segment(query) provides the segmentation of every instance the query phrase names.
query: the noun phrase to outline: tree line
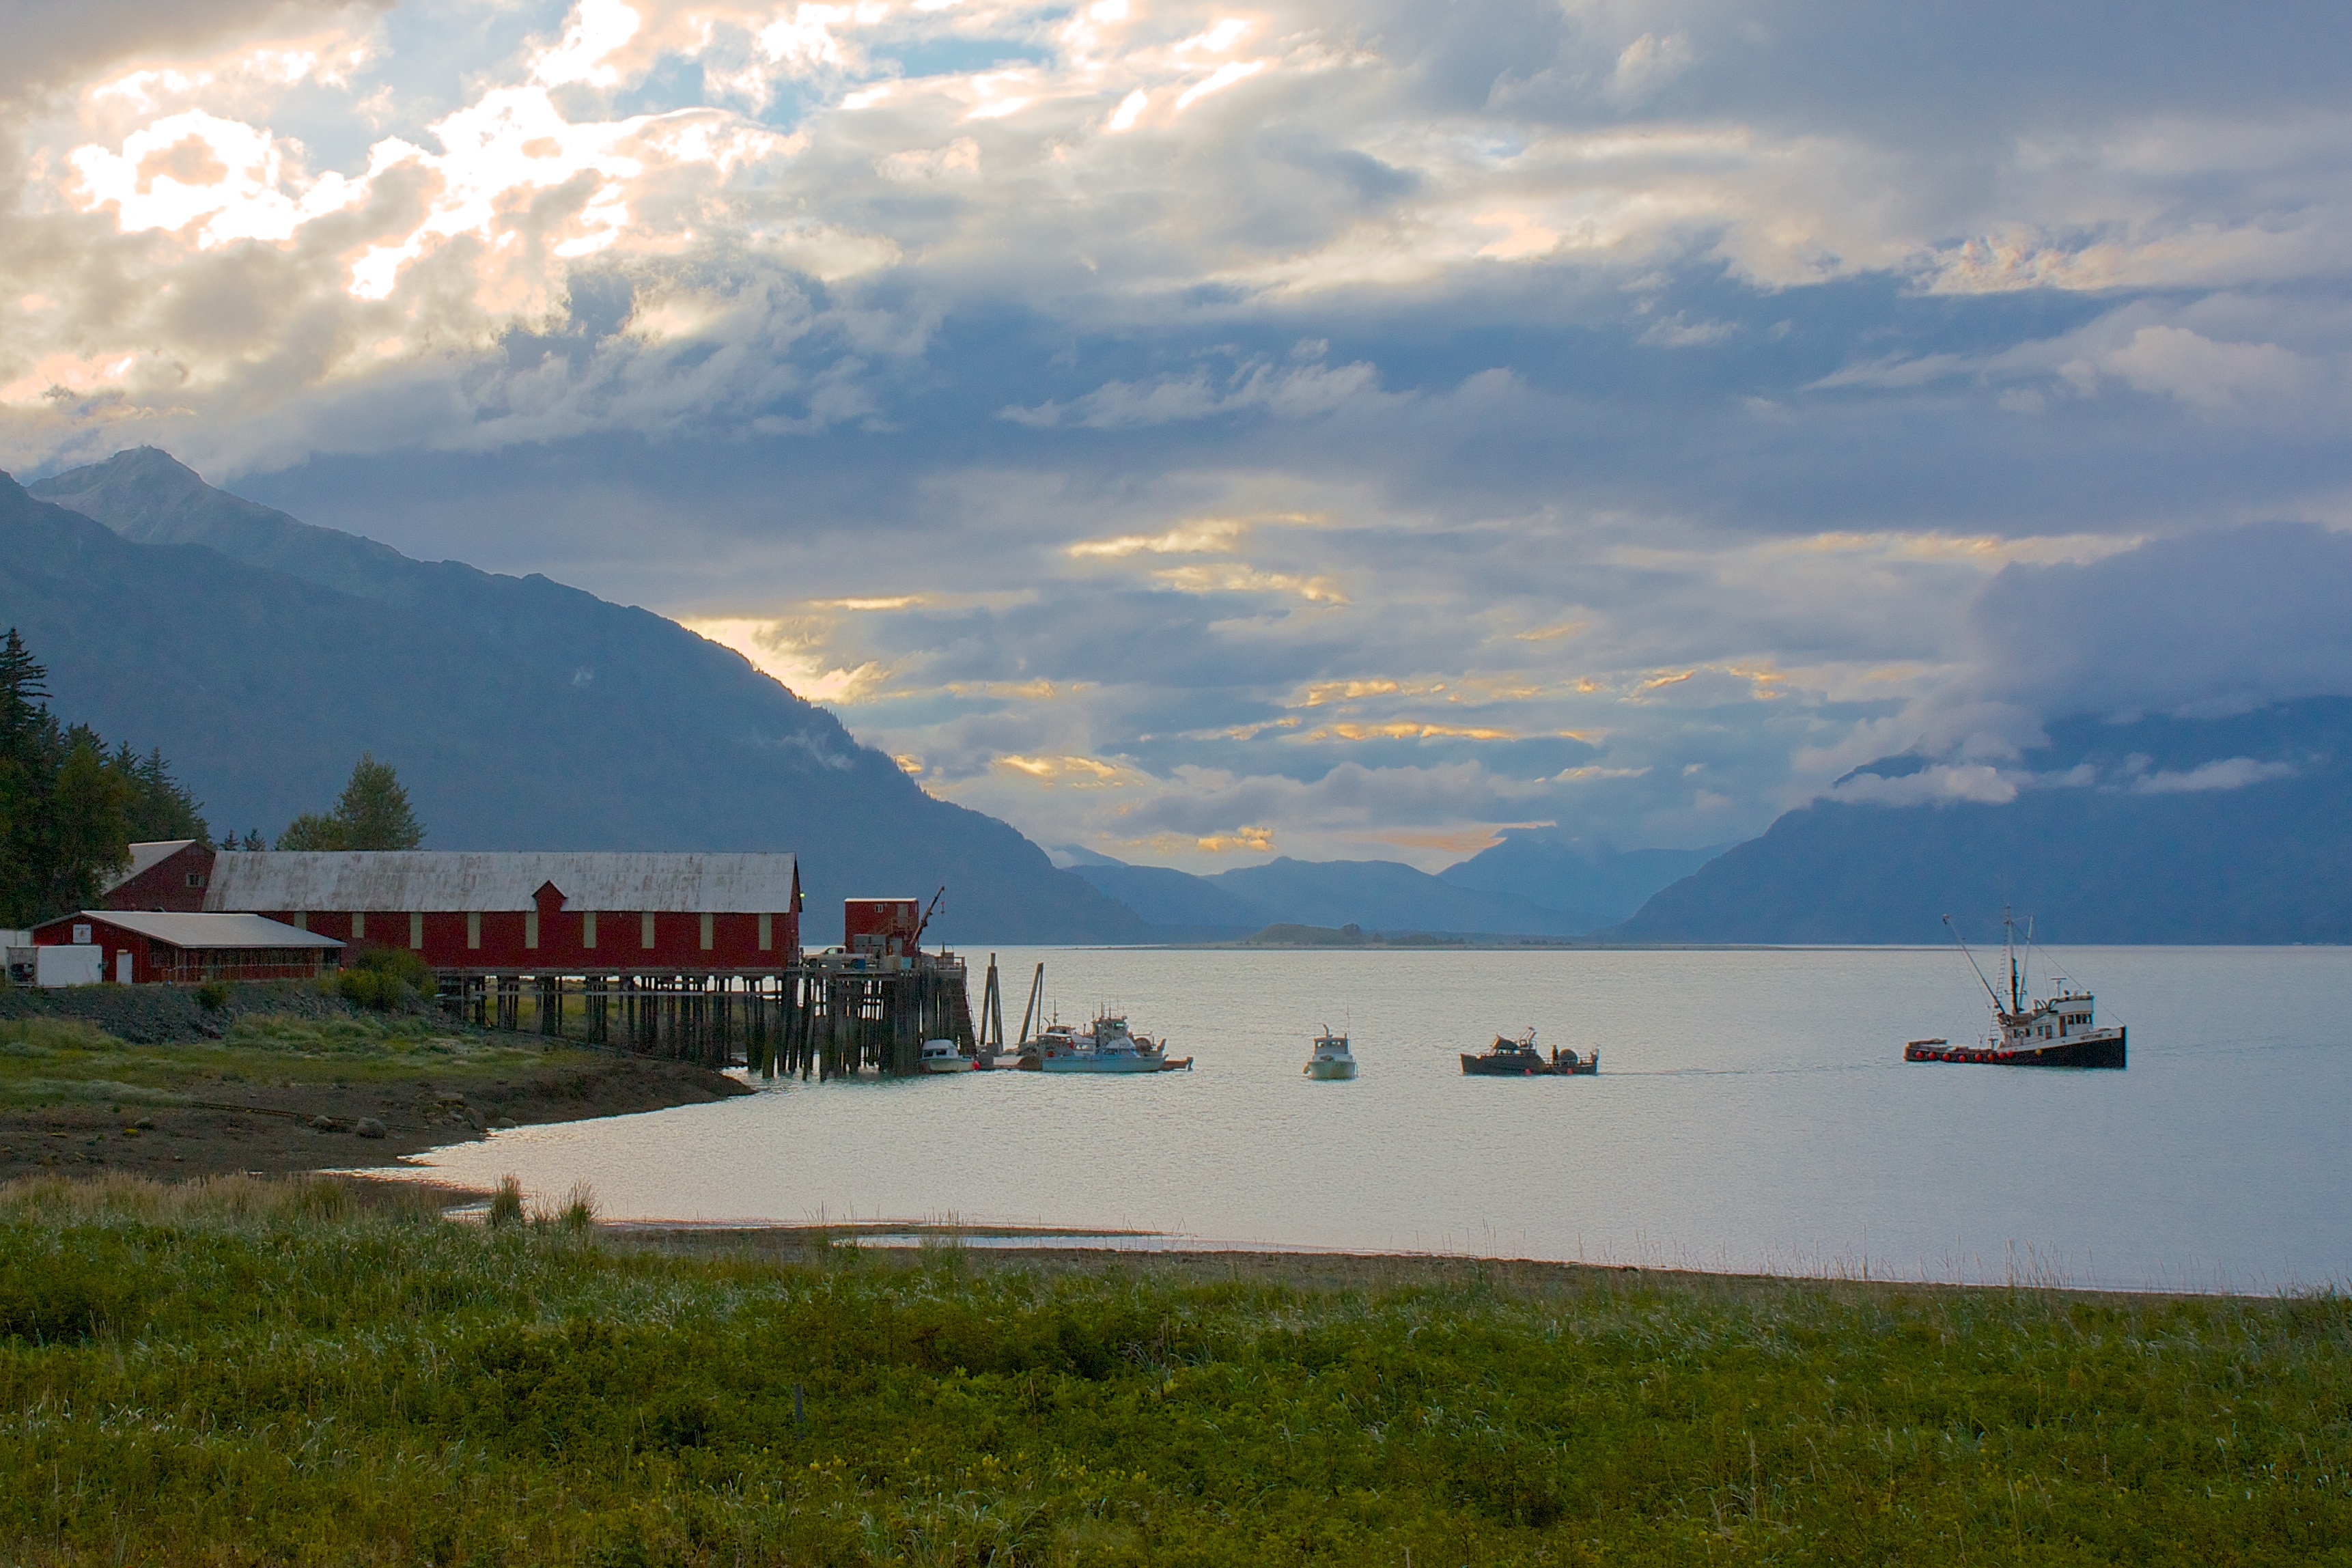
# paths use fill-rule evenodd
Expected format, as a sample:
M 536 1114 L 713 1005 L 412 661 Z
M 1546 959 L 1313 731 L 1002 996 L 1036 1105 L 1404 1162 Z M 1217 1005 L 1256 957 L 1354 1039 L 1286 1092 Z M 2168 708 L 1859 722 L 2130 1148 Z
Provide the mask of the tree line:
M 125 742 L 110 747 L 92 726 L 64 721 L 50 710 L 46 669 L 13 626 L 0 641 L 0 928 L 24 928 L 93 904 L 128 862 L 131 843 L 190 838 L 223 849 L 261 850 L 265 843 L 257 828 L 239 841 L 234 833 L 215 834 L 203 819 L 203 805 L 175 777 L 159 747 L 142 754 Z M 411 849 L 422 844 L 425 833 L 392 767 L 363 753 L 333 809 L 298 816 L 278 840 L 279 849 Z

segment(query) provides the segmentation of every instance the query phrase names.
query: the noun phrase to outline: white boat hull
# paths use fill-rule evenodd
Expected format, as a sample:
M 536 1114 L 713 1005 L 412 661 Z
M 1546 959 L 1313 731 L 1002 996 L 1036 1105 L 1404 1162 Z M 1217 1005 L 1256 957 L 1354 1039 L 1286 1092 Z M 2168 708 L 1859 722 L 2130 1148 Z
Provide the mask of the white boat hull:
M 1043 1058 L 1039 1068 L 1046 1073 L 1127 1074 L 1149 1074 L 1162 1071 L 1162 1058 L 1121 1053 L 1104 1055 L 1086 1053 L 1049 1056 Z
M 927 1059 L 921 1063 L 921 1070 L 928 1074 L 953 1074 L 973 1070 L 975 1064 L 971 1060 L 959 1056 L 951 1060 L 934 1058 Z
M 1357 1075 L 1357 1064 L 1351 1059 L 1314 1059 L 1307 1065 L 1307 1071 L 1310 1078 L 1317 1080 L 1330 1080 L 1351 1079 Z

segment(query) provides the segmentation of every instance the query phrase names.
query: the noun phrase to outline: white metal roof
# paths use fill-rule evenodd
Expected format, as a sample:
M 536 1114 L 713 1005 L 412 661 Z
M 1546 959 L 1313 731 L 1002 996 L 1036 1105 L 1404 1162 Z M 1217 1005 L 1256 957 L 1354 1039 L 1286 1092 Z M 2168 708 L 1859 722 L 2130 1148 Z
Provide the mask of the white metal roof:
M 102 922 L 185 950 L 276 948 L 341 948 L 343 942 L 252 913 L 220 913 L 84 910 L 73 921 Z
M 134 843 L 129 846 L 130 861 L 127 868 L 101 890 L 110 891 L 140 876 L 164 859 L 194 843 L 194 839 Z
M 628 912 L 791 912 L 797 858 L 790 853 L 724 852 L 264 852 L 223 853 L 215 862 L 204 905 L 210 910 L 509 911 L 533 910 L 537 889 L 551 881 L 563 894 L 565 910 Z

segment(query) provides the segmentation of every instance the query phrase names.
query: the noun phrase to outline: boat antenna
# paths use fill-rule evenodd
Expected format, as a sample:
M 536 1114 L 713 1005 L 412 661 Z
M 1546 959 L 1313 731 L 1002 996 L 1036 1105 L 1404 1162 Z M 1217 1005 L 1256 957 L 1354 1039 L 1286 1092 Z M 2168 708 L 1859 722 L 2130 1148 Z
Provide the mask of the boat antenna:
M 1942 916 L 1942 922 L 1950 929 L 1958 944 L 1984 987 L 1997 1012 L 2000 1009 L 2000 999 L 1990 984 L 1949 914 Z
M 2009 906 L 2004 906 L 2005 952 L 2009 963 L 2012 1014 L 2022 1012 L 2021 981 L 2016 950 L 2013 913 Z

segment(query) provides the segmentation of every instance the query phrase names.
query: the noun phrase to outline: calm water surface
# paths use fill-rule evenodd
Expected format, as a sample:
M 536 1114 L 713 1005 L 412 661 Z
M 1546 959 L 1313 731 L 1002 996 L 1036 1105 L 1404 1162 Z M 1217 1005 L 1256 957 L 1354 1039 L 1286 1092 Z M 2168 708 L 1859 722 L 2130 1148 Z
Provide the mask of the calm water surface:
M 586 1179 L 610 1218 L 773 1221 L 938 1219 L 1159 1230 L 1216 1241 L 1943 1279 L 2040 1279 L 2123 1287 L 2275 1289 L 2352 1279 L 2352 1179 L 2345 1121 L 2352 1098 L 2352 949 L 2090 949 L 2054 956 L 2131 1035 L 2127 1072 L 2060 1072 L 1902 1064 L 1904 1039 L 1980 1035 L 1988 1009 L 1975 979 L 1952 951 L 1413 952 L 1006 950 L 999 952 L 1013 1026 L 1036 960 L 1065 1020 L 1110 1003 L 1199 1064 L 1192 1073 L 1097 1079 L 1004 1072 L 908 1081 L 780 1082 L 740 1101 L 512 1131 L 420 1157 L 432 1177 L 485 1185 L 509 1171 L 548 1196 Z M 1532 1024 L 1541 1043 L 1602 1049 L 1598 1079 L 1466 1079 L 1456 1053 Z M 1361 1076 L 1350 1082 L 1311 1082 L 1300 1068 L 1322 1023 L 1351 1031 Z

